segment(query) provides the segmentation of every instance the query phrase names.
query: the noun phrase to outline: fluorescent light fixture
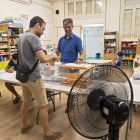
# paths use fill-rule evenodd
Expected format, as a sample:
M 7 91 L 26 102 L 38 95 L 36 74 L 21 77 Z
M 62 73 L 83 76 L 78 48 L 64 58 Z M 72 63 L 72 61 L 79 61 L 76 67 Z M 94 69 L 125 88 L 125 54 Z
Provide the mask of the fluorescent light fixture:
M 89 24 L 87 25 L 81 25 L 84 27 L 88 27 L 91 26 L 89 27 L 94 26 L 104 26 L 104 24 Z
M 33 1 L 31 0 L 11 0 L 9 1 L 17 2 L 22 4 L 31 5 Z

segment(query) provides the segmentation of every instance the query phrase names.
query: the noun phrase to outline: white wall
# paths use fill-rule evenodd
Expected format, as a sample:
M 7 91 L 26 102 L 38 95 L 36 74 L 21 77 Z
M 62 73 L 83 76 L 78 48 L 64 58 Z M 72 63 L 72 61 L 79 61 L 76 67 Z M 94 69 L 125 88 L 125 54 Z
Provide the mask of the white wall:
M 53 30 L 54 44 L 58 44 L 57 37 L 58 39 L 57 28 L 58 27 L 63 27 L 64 12 L 64 2 L 62 1 L 58 2 L 53 3 L 53 23 L 54 27 Z M 59 14 L 56 14 L 56 10 L 59 10 Z
M 52 7 L 51 3 L 46 1 L 47 0 L 33 0 L 36 2 L 34 3 L 30 6 L 28 5 L 22 4 L 8 0 L 0 0 L 0 21 L 4 20 L 4 17 L 8 16 L 12 16 L 21 17 L 21 14 L 28 15 L 29 20 L 30 19 L 35 16 L 39 16 L 43 18 L 45 22 L 47 22 L 51 23 L 51 33 L 52 31 L 51 36 L 51 41 L 41 41 L 42 45 L 51 44 L 54 42 L 53 35 L 53 20 Z M 42 5 L 44 6 L 41 6 Z
M 106 5 L 107 5 L 106 13 L 107 14 L 102 17 L 97 18 L 95 17 L 83 19 L 82 18 L 78 19 L 73 19 L 74 23 L 74 26 L 80 26 L 88 24 L 94 24 L 103 23 L 105 27 L 106 24 L 106 30 L 104 26 L 104 32 L 105 30 L 114 31 L 119 31 L 119 20 L 120 4 L 120 0 L 105 0 Z M 57 2 L 53 3 L 53 13 L 54 17 L 53 15 L 54 27 L 54 43 L 58 43 L 57 38 L 57 27 L 62 27 L 63 25 L 62 20 L 63 22 L 64 16 L 64 1 L 59 1 L 61 2 Z M 59 10 L 60 14 L 58 15 L 55 14 L 55 10 Z M 106 21 L 105 19 L 106 17 Z
M 9 0 L 0 0 L 1 4 L 0 13 L 0 22 L 2 19 L 3 21 L 5 16 L 16 16 L 21 17 L 21 14 L 28 15 L 29 20 L 30 19 L 35 16 L 37 15 L 41 17 L 47 22 L 51 23 L 51 41 L 41 41 L 42 45 L 52 44 L 56 44 L 58 43 L 57 36 L 57 27 L 62 27 L 63 25 L 62 20 L 63 22 L 64 16 L 64 2 L 63 0 L 52 4 L 49 2 L 45 0 L 34 0 L 35 2 L 30 6 L 14 2 L 13 2 Z M 81 19 L 74 19 L 74 26 L 81 26 L 87 24 L 93 24 L 102 23 L 105 25 L 106 22 L 106 30 L 113 31 L 119 31 L 119 20 L 120 4 L 120 0 L 104 0 L 108 2 L 107 3 L 106 16 L 105 16 L 104 17 L 96 18 L 96 17 L 84 19 L 80 18 Z M 57 10 L 59 10 L 59 15 L 58 15 L 54 12 Z M 39 3 L 41 5 L 39 5 L 35 3 Z M 105 18 L 106 17 L 106 20 L 105 19 Z
M 107 5 L 106 16 L 106 30 L 113 31 L 118 31 L 119 33 L 119 24 L 120 24 L 119 20 L 120 16 L 119 18 L 120 14 L 120 0 L 107 0 L 107 4 L 106 7 Z
M 63 22 L 64 16 L 64 2 L 62 1 L 58 2 L 53 3 L 53 16 L 54 28 L 58 27 L 62 27 L 63 25 L 62 20 Z M 59 14 L 56 14 L 56 10 L 59 10 Z

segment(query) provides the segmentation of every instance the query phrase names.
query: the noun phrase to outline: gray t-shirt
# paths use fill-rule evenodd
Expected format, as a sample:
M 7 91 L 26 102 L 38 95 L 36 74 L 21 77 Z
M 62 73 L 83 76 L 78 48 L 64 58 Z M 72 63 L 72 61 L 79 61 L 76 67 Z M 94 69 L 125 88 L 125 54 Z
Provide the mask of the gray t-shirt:
M 37 36 L 31 32 L 29 31 L 27 31 L 19 38 L 18 43 L 18 50 L 19 64 L 23 64 L 27 66 L 31 70 L 38 58 L 35 53 L 36 51 L 41 50 L 42 50 L 42 47 L 38 36 Z M 29 77 L 29 81 L 36 81 L 36 80 L 41 78 L 39 64 L 38 64 L 36 68 L 33 72 L 34 73 L 31 73 Z

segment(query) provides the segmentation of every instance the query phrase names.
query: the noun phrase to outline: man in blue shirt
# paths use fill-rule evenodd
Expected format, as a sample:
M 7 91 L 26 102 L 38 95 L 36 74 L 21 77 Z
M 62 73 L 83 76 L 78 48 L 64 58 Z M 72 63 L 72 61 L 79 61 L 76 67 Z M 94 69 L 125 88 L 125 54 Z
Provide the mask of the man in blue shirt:
M 61 60 L 59 61 L 69 63 L 81 64 L 83 59 L 84 59 L 85 55 L 83 50 L 82 43 L 81 39 L 79 37 L 72 33 L 73 25 L 73 20 L 69 18 L 63 20 L 63 27 L 65 31 L 65 36 L 61 37 L 59 40 L 58 46 L 56 52 L 57 55 L 59 55 L 61 51 Z M 67 72 L 77 72 L 80 70 L 71 70 L 71 69 Z M 71 96 L 71 102 L 72 103 L 75 97 L 76 96 Z M 69 113 L 67 112 L 72 110 L 67 110 L 67 109 L 66 108 L 65 113 Z M 78 56 L 78 52 L 79 54 L 79 59 Z M 71 108 L 72 108 L 72 104 L 71 104 Z
M 17 53 L 14 53 L 12 56 L 12 58 L 5 69 L 6 72 L 12 73 L 17 70 L 17 61 L 18 57 Z M 14 104 L 18 103 L 18 101 L 22 98 L 20 96 L 16 91 L 13 85 L 15 85 L 13 83 L 5 82 L 5 85 L 9 91 L 13 93 L 16 97 L 13 101 Z M 12 67 L 15 69 L 10 69 Z
M 63 20 L 63 27 L 65 31 L 65 36 L 61 37 L 59 40 L 58 46 L 56 52 L 57 55 L 59 55 L 61 51 L 61 60 L 60 60 L 61 62 L 72 63 L 81 64 L 83 59 L 84 59 L 85 55 L 83 50 L 82 43 L 81 39 L 79 37 L 72 33 L 73 25 L 73 20 L 69 18 Z M 79 59 L 78 56 L 78 52 L 79 54 Z

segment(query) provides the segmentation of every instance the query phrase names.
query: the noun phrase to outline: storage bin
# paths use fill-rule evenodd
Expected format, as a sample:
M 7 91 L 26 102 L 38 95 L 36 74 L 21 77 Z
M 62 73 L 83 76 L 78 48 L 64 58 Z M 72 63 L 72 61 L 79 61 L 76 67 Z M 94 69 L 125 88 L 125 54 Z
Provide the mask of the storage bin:
M 100 53 L 96 53 L 96 58 L 100 58 Z

